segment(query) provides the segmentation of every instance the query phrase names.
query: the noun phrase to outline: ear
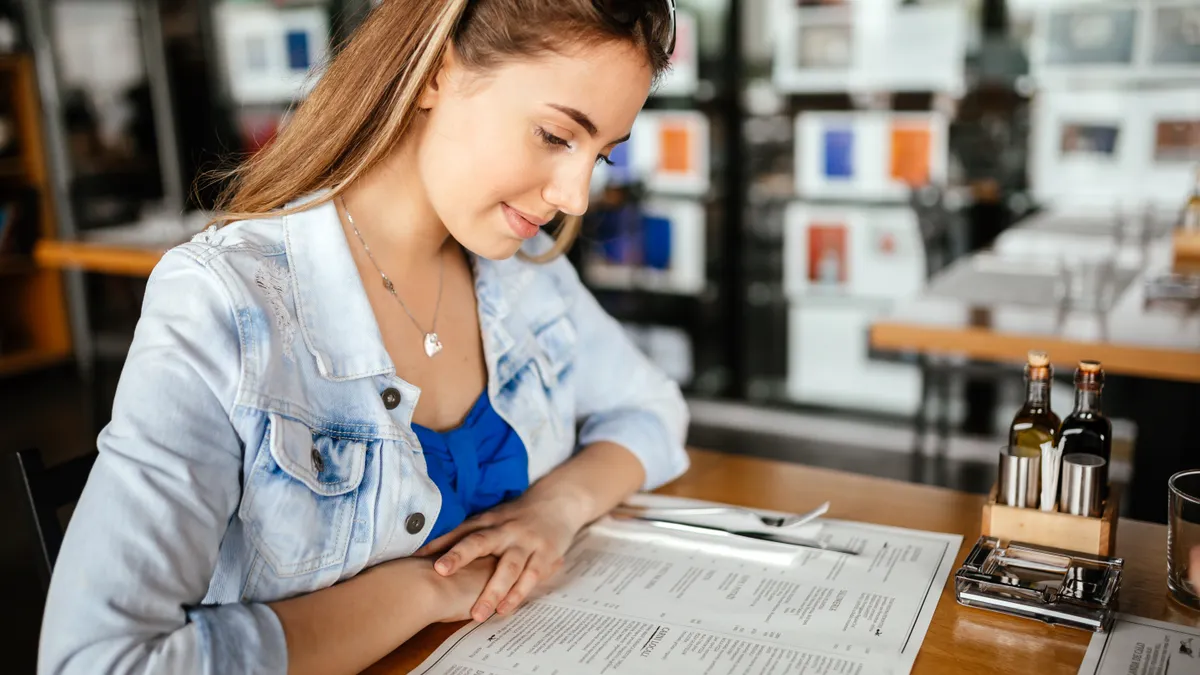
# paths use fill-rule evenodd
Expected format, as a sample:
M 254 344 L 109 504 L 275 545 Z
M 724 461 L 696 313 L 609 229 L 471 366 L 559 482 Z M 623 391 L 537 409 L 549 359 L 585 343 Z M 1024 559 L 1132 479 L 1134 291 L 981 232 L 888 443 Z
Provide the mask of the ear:
M 433 78 L 421 94 L 418 100 L 418 107 L 423 110 L 429 110 L 436 106 L 441 97 L 447 90 L 450 81 L 458 71 L 458 59 L 452 40 L 445 49 L 441 63 Z

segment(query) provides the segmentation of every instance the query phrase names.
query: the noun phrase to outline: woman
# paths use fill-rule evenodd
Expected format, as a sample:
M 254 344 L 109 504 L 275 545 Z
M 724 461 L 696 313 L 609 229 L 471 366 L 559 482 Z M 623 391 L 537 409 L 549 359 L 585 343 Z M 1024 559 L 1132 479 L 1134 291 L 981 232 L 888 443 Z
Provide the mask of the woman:
M 227 221 L 167 254 L 153 274 L 97 462 L 66 536 L 49 593 L 39 656 L 42 673 L 349 673 L 368 666 L 428 624 L 511 613 L 556 566 L 579 530 L 639 488 L 653 488 L 684 472 L 686 411 L 678 390 L 635 349 L 559 255 L 575 234 L 573 221 L 553 240 L 538 231 L 558 213 L 577 217 L 586 210 L 591 169 L 626 138 L 654 80 L 666 67 L 674 29 L 671 0 L 384 0 L 348 43 L 275 142 L 237 170 Z

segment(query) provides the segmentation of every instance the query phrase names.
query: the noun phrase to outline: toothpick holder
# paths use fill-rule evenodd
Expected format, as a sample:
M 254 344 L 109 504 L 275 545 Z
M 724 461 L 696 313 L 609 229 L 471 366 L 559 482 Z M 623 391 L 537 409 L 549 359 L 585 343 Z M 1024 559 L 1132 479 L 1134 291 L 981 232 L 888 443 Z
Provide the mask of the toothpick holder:
M 1120 495 L 1117 486 L 1111 486 L 1100 517 L 1096 518 L 1081 517 L 1058 511 L 1044 511 L 1034 508 L 1019 508 L 1005 505 L 997 502 L 998 485 L 994 485 L 982 510 L 981 533 L 999 539 L 1053 547 L 1095 555 L 1110 556 L 1115 551 Z

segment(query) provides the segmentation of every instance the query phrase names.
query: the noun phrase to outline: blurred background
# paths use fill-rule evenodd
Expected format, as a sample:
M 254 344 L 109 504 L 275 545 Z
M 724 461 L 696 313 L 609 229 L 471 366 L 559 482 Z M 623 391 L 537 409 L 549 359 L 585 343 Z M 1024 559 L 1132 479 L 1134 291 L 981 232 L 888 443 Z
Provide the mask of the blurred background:
M 1069 2 L 1056 0 L 681 0 L 674 70 L 653 94 L 629 141 L 596 176 L 584 235 L 570 255 L 586 283 L 647 353 L 682 385 L 693 411 L 692 445 L 985 493 L 995 482 L 997 453 L 1026 394 L 1021 367 L 1030 349 L 1047 350 L 1055 368 L 1051 407 L 1063 418 L 1073 409 L 1072 375 L 1079 359 L 1100 359 L 1107 374 L 1103 408 L 1114 424 L 1111 476 L 1123 486 L 1123 514 L 1164 523 L 1168 475 L 1200 463 L 1200 318 L 1200 48 L 1200 1 Z M 201 229 L 221 185 L 197 180 L 272 140 L 341 42 L 372 8 L 369 0 L 0 0 L 0 452 L 36 446 L 49 466 L 94 450 L 138 316 L 146 277 L 163 252 Z M 11 532 L 0 555 L 6 582 L 13 672 L 32 671 L 41 600 L 18 472 L 8 470 L 0 509 Z

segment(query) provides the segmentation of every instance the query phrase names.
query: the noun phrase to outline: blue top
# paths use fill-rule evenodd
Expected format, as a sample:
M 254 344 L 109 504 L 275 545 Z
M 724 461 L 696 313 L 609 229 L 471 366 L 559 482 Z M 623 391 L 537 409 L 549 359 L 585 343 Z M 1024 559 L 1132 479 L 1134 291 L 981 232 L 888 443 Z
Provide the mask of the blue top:
M 436 485 L 442 497 L 442 505 L 429 537 L 431 541 L 454 529 L 468 517 L 520 496 L 529 486 L 528 455 L 520 438 L 493 408 L 485 391 L 474 404 L 461 425 L 445 432 L 437 432 L 416 424 L 411 425 L 422 445 L 428 476 Z

